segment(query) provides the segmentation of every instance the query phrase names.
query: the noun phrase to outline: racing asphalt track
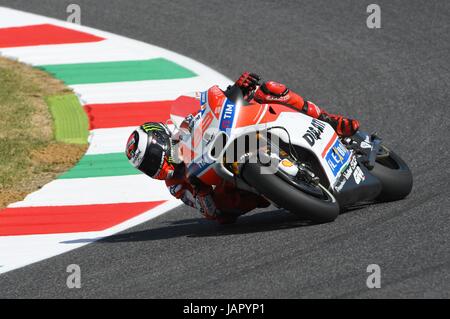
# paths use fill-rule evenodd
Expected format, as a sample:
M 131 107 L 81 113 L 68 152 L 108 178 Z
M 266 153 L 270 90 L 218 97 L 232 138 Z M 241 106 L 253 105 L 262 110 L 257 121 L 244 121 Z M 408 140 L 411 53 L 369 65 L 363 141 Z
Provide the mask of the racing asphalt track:
M 162 1 L 76 0 L 81 6 L 83 24 L 158 45 L 193 58 L 234 79 L 244 70 L 252 70 L 267 78 L 284 82 L 326 109 L 358 118 L 366 130 L 375 130 L 406 160 L 413 172 L 415 182 L 412 194 L 406 200 L 356 209 L 342 215 L 334 223 L 307 226 L 285 213 L 270 209 L 263 214 L 255 213 L 242 217 L 236 226 L 224 227 L 201 219 L 194 210 L 182 207 L 125 232 L 67 253 L 0 276 L 0 297 L 60 298 L 65 297 L 102 298 L 108 297 L 143 298 L 259 298 L 347 297 L 370 298 L 389 297 L 450 298 L 449 141 L 449 109 L 450 1 L 375 1 L 381 8 L 382 29 L 371 30 L 366 27 L 366 6 L 374 1 L 261 1 L 257 2 L 229 1 Z M 67 16 L 65 10 L 70 1 L 44 0 L 0 0 L 1 5 L 62 19 Z M 67 289 L 66 266 L 79 263 L 82 274 L 82 289 Z M 370 263 L 381 266 L 381 289 L 366 288 L 367 267 Z

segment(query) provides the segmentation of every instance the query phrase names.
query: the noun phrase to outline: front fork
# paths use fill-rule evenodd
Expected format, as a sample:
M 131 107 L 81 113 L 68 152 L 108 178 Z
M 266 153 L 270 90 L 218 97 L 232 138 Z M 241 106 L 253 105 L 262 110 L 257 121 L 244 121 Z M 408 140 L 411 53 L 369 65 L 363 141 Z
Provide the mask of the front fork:
M 344 139 L 347 148 L 351 149 L 358 155 L 361 162 L 363 164 L 371 171 L 375 165 L 376 160 L 381 150 L 382 139 L 380 138 L 374 133 L 370 135 L 362 131 L 358 131 L 352 136 Z

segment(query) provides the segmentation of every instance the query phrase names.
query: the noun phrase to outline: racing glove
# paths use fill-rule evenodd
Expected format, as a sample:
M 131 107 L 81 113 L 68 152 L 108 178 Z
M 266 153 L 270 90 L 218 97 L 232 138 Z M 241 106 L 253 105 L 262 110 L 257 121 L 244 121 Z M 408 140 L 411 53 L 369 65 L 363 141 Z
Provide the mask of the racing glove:
M 235 83 L 242 91 L 245 97 L 247 95 L 254 90 L 255 90 L 260 80 L 260 76 L 256 74 L 247 72 L 244 72 Z
M 196 207 L 206 219 L 212 220 L 216 220 L 220 213 L 215 204 L 213 197 L 212 192 L 207 192 L 209 193 L 197 193 L 195 197 L 196 203 Z
M 359 121 L 354 119 L 346 118 L 340 115 L 336 115 L 328 113 L 321 109 L 321 113 L 318 119 L 329 123 L 333 127 L 339 136 L 349 137 L 355 134 L 358 130 L 360 126 Z
M 216 219 L 219 214 L 214 202 L 213 193 L 212 187 L 202 187 L 200 190 L 198 187 L 194 187 L 189 183 L 185 180 L 181 180 L 171 179 L 170 181 L 166 181 L 167 186 L 170 192 L 174 197 L 183 201 L 183 203 L 193 208 L 198 209 L 203 216 L 208 219 Z

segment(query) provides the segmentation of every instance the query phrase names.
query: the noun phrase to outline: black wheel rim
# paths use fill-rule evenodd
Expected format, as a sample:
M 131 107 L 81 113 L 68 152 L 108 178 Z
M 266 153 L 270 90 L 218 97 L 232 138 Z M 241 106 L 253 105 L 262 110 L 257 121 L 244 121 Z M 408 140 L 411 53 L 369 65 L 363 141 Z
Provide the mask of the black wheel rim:
M 400 165 L 395 161 L 390 154 L 390 153 L 389 149 L 382 145 L 377 155 L 376 162 L 379 164 L 391 169 L 396 170 L 400 169 Z
M 332 200 L 328 193 L 323 190 L 320 186 L 315 184 L 309 183 L 305 180 L 300 178 L 294 177 L 280 170 L 275 174 L 280 177 L 294 187 L 307 194 L 319 199 L 332 202 Z

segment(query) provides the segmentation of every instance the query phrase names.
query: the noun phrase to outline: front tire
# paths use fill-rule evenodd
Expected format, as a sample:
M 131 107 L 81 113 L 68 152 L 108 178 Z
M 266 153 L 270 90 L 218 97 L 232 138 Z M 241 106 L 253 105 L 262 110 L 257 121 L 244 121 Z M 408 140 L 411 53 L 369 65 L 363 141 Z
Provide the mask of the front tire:
M 302 189 L 282 176 L 280 171 L 274 174 L 261 174 L 261 168 L 265 166 L 258 162 L 256 163 L 247 163 L 242 167 L 241 174 L 245 181 L 268 199 L 278 206 L 283 208 L 298 216 L 312 221 L 316 223 L 321 223 L 330 222 L 336 219 L 339 214 L 339 206 L 333 195 L 321 185 L 318 185 L 316 190 L 307 193 L 307 188 Z M 304 185 L 311 188 L 311 185 Z
M 406 197 L 412 191 L 413 181 L 412 174 L 406 163 L 395 153 L 384 146 L 382 146 L 381 150 L 384 154 L 377 157 L 377 159 L 374 168 L 369 172 L 374 176 L 379 179 L 382 185 L 382 190 L 380 194 L 376 199 L 378 201 L 384 202 L 400 200 Z

